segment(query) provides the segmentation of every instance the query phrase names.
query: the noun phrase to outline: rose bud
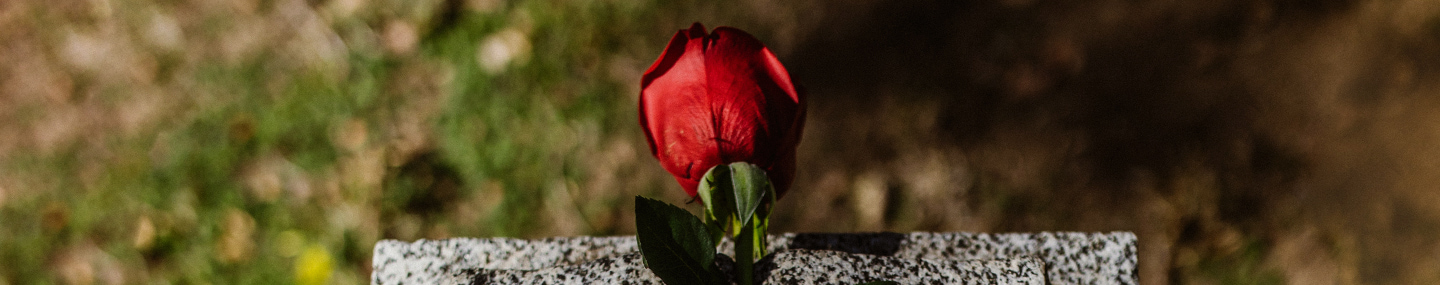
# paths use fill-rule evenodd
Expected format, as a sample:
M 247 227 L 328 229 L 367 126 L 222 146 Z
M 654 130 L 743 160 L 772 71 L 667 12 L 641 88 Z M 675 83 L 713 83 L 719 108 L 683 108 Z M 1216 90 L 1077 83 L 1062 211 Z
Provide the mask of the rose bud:
M 747 162 L 764 169 L 775 187 L 777 198 L 784 195 L 794 176 L 796 148 L 801 137 L 805 115 L 805 100 L 793 84 L 788 73 L 777 58 L 758 40 L 742 30 L 722 26 L 707 34 L 703 25 L 695 23 L 689 29 L 678 31 L 657 60 L 642 76 L 639 115 L 651 152 L 692 198 L 696 195 L 698 183 L 710 168 L 735 162 Z

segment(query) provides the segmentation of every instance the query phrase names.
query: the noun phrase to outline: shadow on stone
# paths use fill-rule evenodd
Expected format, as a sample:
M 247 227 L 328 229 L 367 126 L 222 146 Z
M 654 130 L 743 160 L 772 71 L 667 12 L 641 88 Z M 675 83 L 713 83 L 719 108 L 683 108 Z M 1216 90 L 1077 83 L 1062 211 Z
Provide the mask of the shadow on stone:
M 754 280 L 752 284 L 763 284 L 763 281 L 769 279 L 772 274 L 778 267 L 774 261 L 776 254 L 774 253 L 770 253 L 755 263 L 754 274 Z
M 832 250 L 850 253 L 886 256 L 893 256 L 900 248 L 901 242 L 906 239 L 906 235 L 890 232 L 881 232 L 877 233 L 804 233 L 796 234 L 789 246 L 790 249 Z

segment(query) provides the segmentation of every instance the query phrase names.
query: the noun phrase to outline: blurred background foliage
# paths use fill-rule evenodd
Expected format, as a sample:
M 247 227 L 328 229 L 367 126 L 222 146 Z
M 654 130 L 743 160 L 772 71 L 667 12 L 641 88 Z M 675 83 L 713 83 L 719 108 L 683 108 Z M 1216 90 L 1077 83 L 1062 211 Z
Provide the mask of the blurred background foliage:
M 1440 96 L 1440 1 L 1029 1 L 771 1 L 235 0 L 157 1 L 101 0 L 0 0 L 0 230 L 0 284 L 239 283 L 366 284 L 372 246 L 376 240 L 497 236 L 530 237 L 633 234 L 631 196 L 642 195 L 681 204 L 689 199 L 649 155 L 635 115 L 639 78 L 674 32 L 694 22 L 741 27 L 764 40 L 812 98 L 795 190 L 779 203 L 773 231 L 1133 231 L 1139 233 L 1142 283 L 1244 284 L 1435 283 L 1440 275 Z

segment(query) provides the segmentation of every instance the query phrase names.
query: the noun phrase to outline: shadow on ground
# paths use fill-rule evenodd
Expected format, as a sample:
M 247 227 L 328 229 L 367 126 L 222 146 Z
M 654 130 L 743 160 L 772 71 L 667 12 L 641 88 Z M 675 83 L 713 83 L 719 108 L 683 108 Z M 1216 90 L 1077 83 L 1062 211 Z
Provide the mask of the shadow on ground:
M 834 231 L 877 229 L 1022 231 L 1051 230 L 1132 230 L 1141 234 L 1142 279 L 1151 284 L 1207 280 L 1223 282 L 1420 282 L 1438 277 L 1426 273 L 1437 261 L 1433 236 L 1440 224 L 1435 161 L 1440 155 L 1432 146 L 1440 134 L 1435 81 L 1440 78 L 1440 22 L 1434 4 L 1407 2 L 1330 1 L 1311 4 L 1292 1 L 1148 2 L 1104 1 L 998 1 L 876 1 L 820 10 L 819 16 L 797 20 L 806 34 L 781 55 L 797 78 L 813 90 L 812 123 L 806 134 L 800 184 L 819 188 L 782 202 L 780 229 Z

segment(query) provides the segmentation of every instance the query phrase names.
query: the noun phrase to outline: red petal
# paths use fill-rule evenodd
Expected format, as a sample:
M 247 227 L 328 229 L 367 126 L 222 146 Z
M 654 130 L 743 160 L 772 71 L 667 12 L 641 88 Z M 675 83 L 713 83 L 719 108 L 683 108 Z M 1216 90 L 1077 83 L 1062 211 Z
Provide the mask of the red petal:
M 796 166 L 796 149 L 802 136 L 806 112 L 806 105 L 803 92 L 799 92 L 793 84 L 787 71 L 779 61 L 766 47 L 761 53 L 770 78 L 795 105 L 793 110 L 781 108 L 770 111 L 770 124 L 776 126 L 786 126 L 784 130 L 774 130 L 784 136 L 776 141 L 776 156 L 778 160 L 767 172 L 771 177 L 777 192 L 777 198 L 783 197 L 791 184 Z
M 699 38 L 704 38 L 706 35 L 706 30 L 704 26 L 699 22 L 695 22 L 689 29 L 684 31 L 688 32 L 688 37 L 692 39 Z
M 719 157 L 714 146 L 709 112 L 710 99 L 707 95 L 703 52 L 705 40 L 702 27 L 698 24 L 690 29 L 678 32 L 660 58 L 642 78 L 641 105 L 641 121 L 653 154 L 659 159 L 663 168 L 672 173 L 688 194 L 694 196 L 699 179 L 710 166 L 719 164 Z M 701 34 L 695 35 L 697 27 Z
M 781 155 L 792 155 L 798 136 L 795 132 L 796 114 L 800 112 L 799 96 L 795 91 L 788 74 L 775 57 L 754 37 L 740 30 L 721 26 L 711 36 L 712 40 L 706 52 L 706 68 L 709 91 L 717 119 L 721 154 L 725 162 L 746 161 L 769 168 L 783 159 Z M 780 175 L 789 175 L 785 173 L 773 173 Z
M 679 30 L 671 39 L 657 60 L 647 70 L 642 76 L 641 85 L 642 89 L 639 112 L 639 116 L 640 124 L 646 136 L 647 142 L 653 155 L 658 155 L 655 138 L 652 133 L 652 129 L 648 121 L 649 114 L 644 90 L 658 77 L 673 67 L 685 50 L 685 46 L 689 39 L 685 36 L 686 30 Z

